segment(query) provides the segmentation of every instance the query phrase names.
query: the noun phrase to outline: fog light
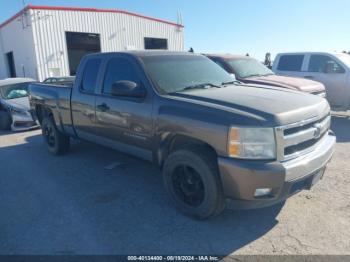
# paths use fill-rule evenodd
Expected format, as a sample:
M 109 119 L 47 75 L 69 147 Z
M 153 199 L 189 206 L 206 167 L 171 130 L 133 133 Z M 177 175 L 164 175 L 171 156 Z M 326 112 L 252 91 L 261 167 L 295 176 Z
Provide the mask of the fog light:
M 261 197 L 271 195 L 272 191 L 272 188 L 258 188 L 260 189 L 256 189 L 255 192 L 254 197 Z

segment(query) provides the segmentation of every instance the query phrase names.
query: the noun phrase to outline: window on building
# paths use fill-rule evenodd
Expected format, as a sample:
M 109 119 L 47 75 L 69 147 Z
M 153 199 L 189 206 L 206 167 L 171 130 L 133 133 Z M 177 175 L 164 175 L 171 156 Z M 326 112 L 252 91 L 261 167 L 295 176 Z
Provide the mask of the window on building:
M 144 39 L 145 45 L 145 49 L 156 49 L 167 50 L 168 48 L 168 41 L 167 39 L 157 38 L 153 38 L 145 37 Z
M 86 63 L 85 68 L 83 73 L 83 77 L 81 86 L 81 90 L 85 91 L 86 92 L 93 93 L 95 89 L 97 82 L 98 73 L 100 68 L 101 60 L 99 59 L 91 59 Z
M 309 72 L 313 72 L 326 73 L 324 72 L 333 73 L 342 73 L 346 72 L 344 70 L 335 60 L 328 56 L 324 55 L 311 55 L 308 70 Z
M 280 57 L 278 66 L 278 70 L 283 71 L 301 71 L 304 58 L 304 55 L 284 55 Z
M 108 63 L 105 75 L 103 89 L 103 93 L 106 94 L 111 94 L 111 92 L 112 86 L 115 82 L 124 80 L 131 81 L 132 81 L 138 84 L 140 83 L 140 80 L 137 73 L 137 70 L 135 70 L 134 65 L 128 60 L 124 58 L 112 58 Z

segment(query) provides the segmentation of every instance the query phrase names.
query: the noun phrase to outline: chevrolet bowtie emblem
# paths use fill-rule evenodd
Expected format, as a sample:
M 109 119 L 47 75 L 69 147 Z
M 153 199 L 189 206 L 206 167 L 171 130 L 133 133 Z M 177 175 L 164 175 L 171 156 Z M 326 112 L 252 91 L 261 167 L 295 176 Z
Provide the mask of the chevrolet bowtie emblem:
M 316 139 L 320 137 L 321 135 L 322 125 L 318 123 L 314 125 L 314 138 Z

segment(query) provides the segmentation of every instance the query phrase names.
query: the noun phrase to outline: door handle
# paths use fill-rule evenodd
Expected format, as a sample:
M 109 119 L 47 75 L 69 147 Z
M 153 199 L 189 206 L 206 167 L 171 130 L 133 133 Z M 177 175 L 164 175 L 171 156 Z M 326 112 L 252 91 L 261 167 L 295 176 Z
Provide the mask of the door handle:
M 304 78 L 309 79 L 314 79 L 314 77 L 312 76 L 304 76 Z
M 97 105 L 97 107 L 100 111 L 105 112 L 109 110 L 110 109 L 106 103 L 101 103 L 103 104 Z

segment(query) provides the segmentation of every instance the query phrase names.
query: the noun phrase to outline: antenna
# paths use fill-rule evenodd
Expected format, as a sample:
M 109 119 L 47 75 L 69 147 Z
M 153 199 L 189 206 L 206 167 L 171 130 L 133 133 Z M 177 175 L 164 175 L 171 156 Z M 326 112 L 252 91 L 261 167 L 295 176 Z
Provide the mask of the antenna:
M 177 12 L 177 24 L 182 25 L 183 25 L 183 21 L 181 12 L 180 11 L 179 9 Z
M 21 2 L 23 6 L 23 12 L 21 14 L 21 19 L 20 17 L 22 24 L 22 28 L 24 29 L 29 26 L 27 19 L 27 15 L 28 15 L 25 9 L 26 5 L 26 1 L 24 0 L 21 1 Z

